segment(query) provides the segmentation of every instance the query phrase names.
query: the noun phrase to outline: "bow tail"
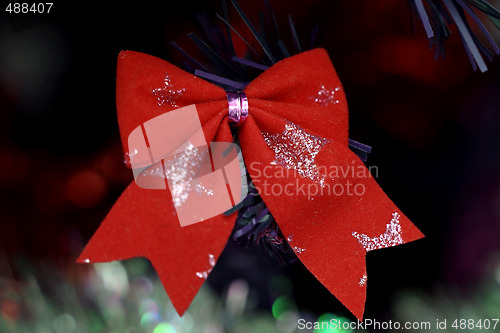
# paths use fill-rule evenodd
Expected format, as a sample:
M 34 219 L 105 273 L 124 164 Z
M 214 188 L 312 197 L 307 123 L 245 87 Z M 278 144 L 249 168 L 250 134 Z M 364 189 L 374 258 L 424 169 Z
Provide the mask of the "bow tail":
M 294 199 L 282 209 L 284 199 L 270 196 L 264 199 L 290 245 L 301 261 L 314 276 L 359 319 L 363 317 L 366 295 L 366 289 L 368 276 L 365 263 L 366 253 L 370 251 L 402 244 L 422 238 L 424 236 L 385 194 L 376 182 L 373 176 L 360 159 L 346 148 L 340 155 L 338 146 L 321 156 L 330 155 L 336 162 L 330 170 L 330 177 L 323 187 L 313 186 L 309 183 L 297 182 L 297 192 L 303 184 L 306 198 L 302 198 L 301 209 L 289 209 L 295 207 Z
M 115 204 L 80 256 L 77 261 L 83 263 L 95 263 L 126 259 L 139 256 L 148 258 L 157 272 L 162 283 L 177 312 L 182 315 L 189 306 L 192 300 L 212 269 L 226 244 L 234 225 L 234 216 L 228 217 L 223 215 L 217 216 L 195 225 L 184 227 L 180 226 L 169 191 L 149 190 L 138 187 L 135 183 L 131 183 Z
M 305 152 L 314 150 L 314 140 L 310 139 L 301 141 L 305 136 L 298 129 L 293 133 L 291 142 L 278 141 L 270 142 L 273 138 L 268 136 L 268 142 L 261 136 L 251 135 L 260 129 L 252 118 L 248 120 L 241 136 L 242 148 L 249 173 L 261 196 L 300 260 L 319 281 L 358 318 L 363 318 L 366 293 L 367 275 L 365 263 L 366 252 L 377 249 L 406 243 L 423 237 L 421 233 L 385 194 L 375 181 L 374 177 L 358 157 L 343 145 L 333 142 L 323 143 L 317 155 L 309 155 L 309 159 L 299 156 L 293 156 L 293 150 L 307 147 Z M 284 133 L 282 138 L 290 134 Z

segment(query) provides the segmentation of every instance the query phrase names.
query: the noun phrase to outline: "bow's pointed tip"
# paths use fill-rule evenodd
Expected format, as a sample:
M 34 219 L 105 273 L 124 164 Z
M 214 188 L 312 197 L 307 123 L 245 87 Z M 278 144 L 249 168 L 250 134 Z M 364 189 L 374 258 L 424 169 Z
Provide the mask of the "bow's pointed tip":
M 337 297 L 342 303 L 358 320 L 362 321 L 364 317 L 365 308 L 366 304 L 366 287 L 363 286 L 363 291 L 357 297 L 353 294 L 352 294 L 346 298 L 344 297 Z
M 83 254 L 79 256 L 75 261 L 77 263 L 82 264 L 86 263 L 90 263 L 90 259 L 85 256 Z
M 365 302 L 363 302 L 363 303 L 360 307 L 356 309 L 352 309 L 351 311 L 354 316 L 360 321 L 363 321 L 364 317 L 365 306 Z
M 192 303 L 198 292 L 204 280 L 196 281 L 190 283 L 185 281 L 183 282 L 176 281 L 167 275 L 166 271 L 164 271 L 159 267 L 153 263 L 153 265 L 158 274 L 158 276 L 174 308 L 179 316 L 182 317 L 186 312 Z M 173 281 L 178 282 L 173 284 Z
M 86 264 L 91 263 L 90 255 L 89 255 L 88 251 L 90 243 L 81 251 L 81 252 L 77 259 L 76 258 L 75 262 L 81 264 Z
M 89 246 L 87 244 L 87 247 L 86 247 L 75 261 L 75 263 L 82 264 L 87 264 L 100 263 L 109 262 L 113 261 L 113 259 L 107 258 L 99 258 L 101 257 L 95 255 L 92 250 L 89 250 Z
M 404 217 L 403 220 L 405 225 L 404 232 L 404 243 L 407 243 L 422 239 L 426 237 L 424 233 L 412 222 L 406 217 Z
M 189 306 L 190 305 L 186 306 L 185 305 L 176 303 L 172 303 L 174 307 L 174 308 L 179 316 L 179 317 L 183 317 L 187 310 Z
M 89 243 L 85 249 L 84 249 L 76 260 L 75 262 L 81 264 L 99 263 L 113 261 L 111 260 L 101 260 L 104 258 L 95 259 L 99 257 L 97 257 L 93 254 L 94 252 L 91 248 L 91 246 L 92 242 L 89 242 Z
M 415 236 L 414 240 L 418 240 L 422 239 L 426 237 L 425 234 L 424 234 L 419 230 L 417 228 L 418 232 L 416 236 Z

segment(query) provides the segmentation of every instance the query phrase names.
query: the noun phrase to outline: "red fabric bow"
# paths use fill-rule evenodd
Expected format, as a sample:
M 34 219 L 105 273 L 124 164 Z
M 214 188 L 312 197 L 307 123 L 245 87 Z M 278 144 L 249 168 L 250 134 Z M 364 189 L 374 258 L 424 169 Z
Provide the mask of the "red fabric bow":
M 260 194 L 285 236 L 293 235 L 290 245 L 310 272 L 357 317 L 362 319 L 366 294 L 366 279 L 365 256 L 367 251 L 400 244 L 422 238 L 422 234 L 398 209 L 379 187 L 359 158 L 348 147 L 348 108 L 341 84 L 326 52 L 322 49 L 314 49 L 280 61 L 264 72 L 245 88 L 249 103 L 249 117 L 237 130 L 243 156 L 251 178 L 260 190 Z M 217 260 L 233 229 L 236 215 L 219 215 L 201 223 L 183 227 L 178 223 L 170 191 L 142 189 L 132 182 L 117 201 L 79 258 L 79 262 L 104 262 L 142 256 L 151 261 L 178 313 L 184 313 L 204 281 L 197 272 L 210 272 L 213 259 Z M 124 151 L 128 151 L 127 139 L 132 130 L 150 119 L 179 107 L 195 104 L 207 142 L 233 142 L 228 121 L 228 103 L 223 89 L 188 73 L 163 60 L 137 52 L 125 51 L 119 54 L 117 73 L 117 108 L 119 125 Z M 314 143 L 304 151 L 310 155 L 306 161 L 301 160 L 304 156 L 293 156 L 291 162 L 281 155 L 283 146 L 303 146 L 303 140 Z M 299 162 L 308 163 L 309 172 L 282 172 Z M 358 194 L 364 189 L 363 195 L 340 194 L 340 189 L 345 190 L 358 184 Z M 316 191 L 329 188 L 331 193 L 312 195 L 310 189 Z M 272 186 L 282 189 L 282 196 L 273 195 Z M 168 101 L 160 100 L 162 92 L 166 94 Z M 267 191 L 262 190 L 264 184 L 270 184 Z

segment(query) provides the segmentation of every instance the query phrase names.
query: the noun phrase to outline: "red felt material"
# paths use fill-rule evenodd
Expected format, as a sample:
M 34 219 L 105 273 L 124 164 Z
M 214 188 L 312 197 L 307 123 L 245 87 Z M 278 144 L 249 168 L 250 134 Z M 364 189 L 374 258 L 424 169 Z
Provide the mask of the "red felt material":
M 238 131 L 242 152 L 251 177 L 258 187 L 266 182 L 290 189 L 290 184 L 295 184 L 294 195 L 277 196 L 262 190 L 260 194 L 285 235 L 292 236 L 291 247 L 305 251 L 296 250 L 297 256 L 312 274 L 358 318 L 362 319 L 366 294 L 366 284 L 360 284 L 360 279 L 366 274 L 365 263 L 366 250 L 351 233 L 355 232 L 373 237 L 383 234 L 395 211 L 399 214 L 403 242 L 409 242 L 423 237 L 420 231 L 402 214 L 371 177 L 360 177 L 358 172 L 367 168 L 348 148 L 348 108 L 342 89 L 335 94 L 339 102 L 323 106 L 315 103 L 313 98 L 321 87 L 342 87 L 326 52 L 321 49 L 314 49 L 286 59 L 274 65 L 249 84 L 245 90 L 249 101 L 250 116 Z M 167 292 L 180 315 L 186 310 L 203 282 L 195 273 L 210 269 L 207 255 L 212 254 L 217 260 L 229 237 L 237 215 L 217 217 L 185 227 L 179 225 L 169 191 L 143 189 L 132 183 L 115 204 L 79 258 L 78 262 L 102 262 L 143 256 L 151 260 Z M 151 90 L 163 87 L 165 76 L 168 72 L 171 89 L 186 89 L 176 99 L 175 104 L 179 107 L 196 104 L 207 142 L 232 140 L 227 119 L 228 106 L 224 90 L 192 75 L 158 58 L 136 52 L 126 51 L 119 54 L 117 76 L 117 111 L 124 151 L 128 151 L 127 140 L 131 131 L 146 121 L 175 108 L 168 105 L 159 105 Z M 264 140 L 262 133 L 282 133 L 287 122 L 296 124 L 309 133 L 329 140 L 317 156 L 315 163 L 319 166 L 332 167 L 349 172 L 326 180 L 331 185 L 362 184 L 365 192 L 362 196 L 336 195 L 316 195 L 312 198 L 307 192 L 308 186 L 314 185 L 313 180 L 291 173 L 283 177 L 283 166 L 271 164 L 276 156 Z

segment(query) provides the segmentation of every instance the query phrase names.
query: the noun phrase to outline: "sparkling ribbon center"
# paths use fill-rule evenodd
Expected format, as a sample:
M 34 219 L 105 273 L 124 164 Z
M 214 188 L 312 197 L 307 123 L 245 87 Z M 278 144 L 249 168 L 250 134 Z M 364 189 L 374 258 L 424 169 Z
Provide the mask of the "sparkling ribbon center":
M 227 94 L 228 105 L 229 121 L 230 124 L 240 125 L 247 118 L 249 111 L 248 104 L 248 100 L 245 93 L 242 91 L 228 91 Z

